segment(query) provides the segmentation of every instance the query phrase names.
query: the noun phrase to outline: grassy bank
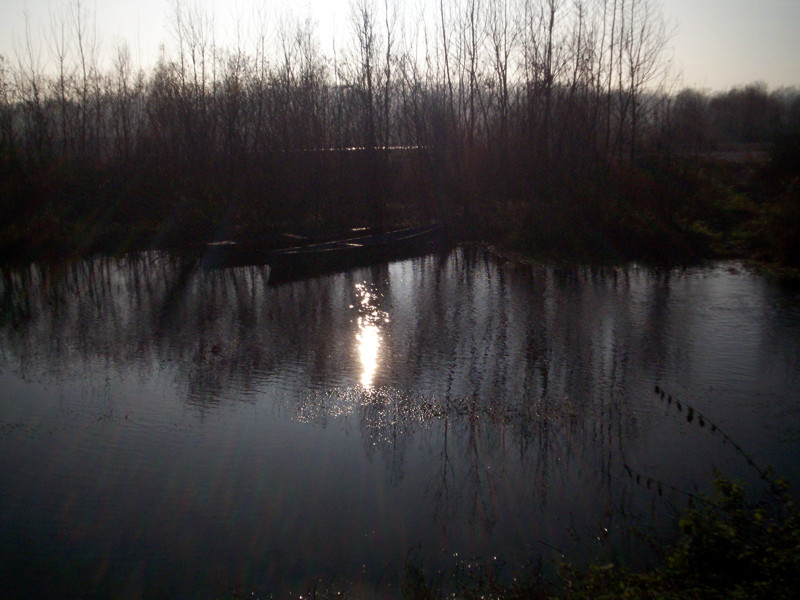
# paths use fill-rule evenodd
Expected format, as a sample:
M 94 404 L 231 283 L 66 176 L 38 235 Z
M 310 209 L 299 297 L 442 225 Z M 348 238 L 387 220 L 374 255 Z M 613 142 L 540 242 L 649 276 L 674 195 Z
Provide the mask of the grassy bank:
M 740 259 L 759 264 L 782 281 L 797 281 L 800 277 L 800 135 L 781 139 L 767 151 L 752 152 L 711 153 L 642 163 L 638 168 L 622 170 L 586 180 L 566 182 L 547 200 L 486 202 L 481 209 L 482 218 L 464 234 L 540 260 L 576 263 L 620 262 L 634 260 L 661 265 L 689 264 L 710 259 Z

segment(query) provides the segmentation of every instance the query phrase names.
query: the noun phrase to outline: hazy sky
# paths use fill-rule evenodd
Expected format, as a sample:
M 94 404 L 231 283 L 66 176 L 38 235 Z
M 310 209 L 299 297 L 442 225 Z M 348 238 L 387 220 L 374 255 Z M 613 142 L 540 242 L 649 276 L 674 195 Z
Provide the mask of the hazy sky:
M 800 86 L 800 0 L 661 0 L 665 19 L 676 28 L 673 39 L 674 63 L 685 85 L 714 90 L 760 81 L 767 83 L 771 89 L 782 86 Z M 154 61 L 159 43 L 171 41 L 166 27 L 171 0 L 83 0 L 84 5 L 95 14 L 104 54 L 109 56 L 114 45 L 123 39 L 127 40 L 135 63 L 139 60 L 146 66 Z M 295 2 L 288 0 L 203 0 L 213 11 L 218 32 L 231 34 L 234 29 L 232 14 L 244 15 L 239 25 L 252 24 L 253 4 L 259 2 L 271 16 L 289 8 L 297 14 L 305 15 L 309 10 L 324 35 L 335 26 L 349 33 L 350 0 L 310 0 Z M 25 20 L 23 15 L 27 12 L 33 37 L 49 27 L 50 15 L 70 0 L 0 0 L 0 53 L 14 61 L 15 50 L 25 38 Z M 409 12 L 421 0 L 398 0 Z M 322 50 L 327 53 L 332 43 L 322 40 Z M 342 40 L 347 33 L 339 33 Z

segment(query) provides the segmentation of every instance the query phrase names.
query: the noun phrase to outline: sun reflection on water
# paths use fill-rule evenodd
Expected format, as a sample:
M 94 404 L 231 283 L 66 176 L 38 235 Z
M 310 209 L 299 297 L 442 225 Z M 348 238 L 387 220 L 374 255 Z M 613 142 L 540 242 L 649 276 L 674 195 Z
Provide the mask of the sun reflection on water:
M 381 342 L 381 333 L 380 324 L 388 321 L 388 314 L 377 308 L 376 303 L 378 299 L 378 294 L 369 290 L 365 284 L 358 284 L 355 286 L 359 301 L 358 309 L 359 315 L 357 320 L 358 330 L 356 336 L 358 352 L 362 366 L 360 382 L 363 387 L 368 388 L 372 386 L 379 363 Z

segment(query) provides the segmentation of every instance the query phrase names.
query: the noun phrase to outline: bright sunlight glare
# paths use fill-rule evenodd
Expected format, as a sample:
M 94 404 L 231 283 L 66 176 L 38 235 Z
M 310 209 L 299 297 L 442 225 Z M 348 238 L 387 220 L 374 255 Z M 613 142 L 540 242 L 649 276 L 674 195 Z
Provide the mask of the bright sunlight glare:
M 372 386 L 374 377 L 378 364 L 378 357 L 380 346 L 380 332 L 376 325 L 367 324 L 368 320 L 360 316 L 359 321 L 359 330 L 357 336 L 360 359 L 363 367 L 360 382 L 363 387 L 368 388 Z
M 375 304 L 379 296 L 375 293 L 368 290 L 365 284 L 356 284 L 355 289 L 360 299 L 358 303 L 359 316 L 357 320 L 358 328 L 356 336 L 358 353 L 362 367 L 360 382 L 363 387 L 368 388 L 372 387 L 379 362 L 381 343 L 381 333 L 380 324 L 389 322 L 388 315 L 379 309 Z

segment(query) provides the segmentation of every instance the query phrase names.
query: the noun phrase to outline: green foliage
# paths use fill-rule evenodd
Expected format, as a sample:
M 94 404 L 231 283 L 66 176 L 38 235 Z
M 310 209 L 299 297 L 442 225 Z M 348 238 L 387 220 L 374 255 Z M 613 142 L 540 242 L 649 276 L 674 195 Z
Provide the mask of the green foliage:
M 627 571 L 592 567 L 585 571 L 569 568 L 565 570 L 566 597 L 571 599 L 614 598 L 783 599 L 795 598 L 800 585 L 800 511 L 789 495 L 784 482 L 773 484 L 769 492 L 759 501 L 750 500 L 743 486 L 718 474 L 715 479 L 713 496 L 703 499 L 699 506 L 688 508 L 679 521 L 680 537 L 661 565 L 647 573 L 632 573 Z
M 754 226 L 757 251 L 760 257 L 775 267 L 780 273 L 798 278 L 800 274 L 800 134 L 780 138 L 773 149 L 770 162 L 763 169 L 761 175 L 768 197 L 761 214 Z
M 412 561 L 407 562 L 402 596 L 409 599 L 456 598 L 545 598 L 571 600 L 631 600 L 646 599 L 661 600 L 794 599 L 800 586 L 800 509 L 790 495 L 786 482 L 772 480 L 771 469 L 764 471 L 766 489 L 754 500 L 743 485 L 717 474 L 712 495 L 698 498 L 680 515 L 676 541 L 662 561 L 649 571 L 638 573 L 611 564 L 580 567 L 567 563 L 560 567 L 561 586 L 548 585 L 535 567 L 516 578 L 502 578 L 496 569 L 459 567 L 447 578 L 434 578 L 422 567 Z
M 800 511 L 783 489 L 777 489 L 775 495 L 762 502 L 749 502 L 743 486 L 718 475 L 715 481 L 715 495 L 703 507 L 689 509 L 680 522 L 683 537 L 673 553 L 668 557 L 664 575 L 666 581 L 696 589 L 707 588 L 727 593 L 729 597 L 756 598 L 794 598 L 800 582 Z

